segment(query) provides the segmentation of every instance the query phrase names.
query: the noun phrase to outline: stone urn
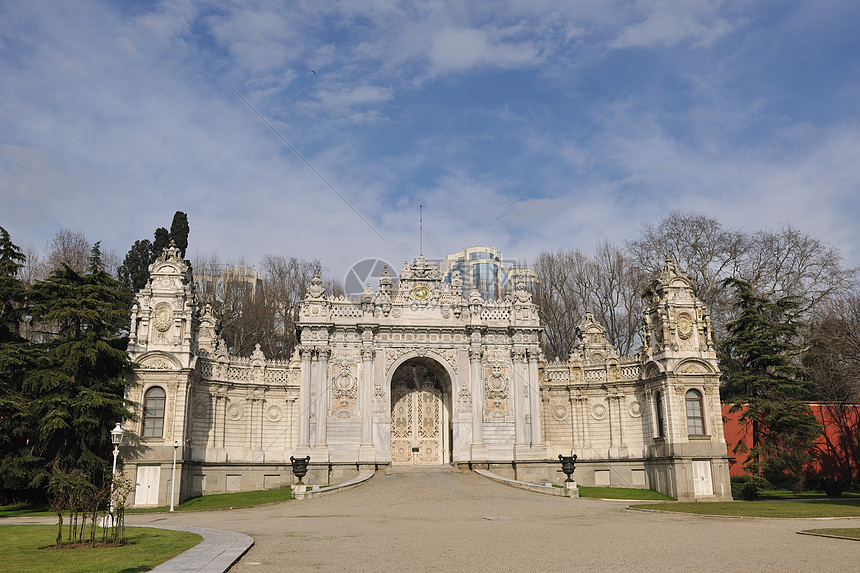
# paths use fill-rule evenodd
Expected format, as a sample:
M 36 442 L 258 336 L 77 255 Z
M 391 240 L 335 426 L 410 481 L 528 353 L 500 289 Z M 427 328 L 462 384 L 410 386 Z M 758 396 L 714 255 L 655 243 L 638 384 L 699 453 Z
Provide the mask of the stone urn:
M 562 472 L 566 475 L 567 479 L 566 478 L 565 482 L 573 482 L 572 475 L 575 468 L 575 464 L 577 457 L 576 453 L 570 456 L 564 456 L 561 454 L 558 455 L 559 459 L 561 463 L 562 468 Z
M 310 460 L 310 456 L 303 458 L 298 459 L 292 456 L 290 458 L 292 466 L 292 471 L 298 480 L 296 485 L 304 485 L 302 481 L 308 471 L 308 464 Z

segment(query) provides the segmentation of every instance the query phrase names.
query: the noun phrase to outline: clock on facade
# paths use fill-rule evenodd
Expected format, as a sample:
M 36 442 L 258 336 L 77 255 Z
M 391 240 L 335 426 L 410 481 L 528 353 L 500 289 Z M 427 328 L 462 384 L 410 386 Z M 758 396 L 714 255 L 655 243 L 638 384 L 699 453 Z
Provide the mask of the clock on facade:
M 418 300 L 426 300 L 430 298 L 430 292 L 427 287 L 422 285 L 418 285 L 413 288 L 411 293 L 414 298 Z

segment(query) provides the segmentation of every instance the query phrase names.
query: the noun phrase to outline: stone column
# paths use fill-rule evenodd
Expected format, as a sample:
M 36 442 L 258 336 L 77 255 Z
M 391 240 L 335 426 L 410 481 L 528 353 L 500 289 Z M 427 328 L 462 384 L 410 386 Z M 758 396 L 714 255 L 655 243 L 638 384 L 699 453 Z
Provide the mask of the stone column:
M 586 394 L 580 389 L 573 398 L 579 403 L 580 440 L 581 446 L 579 456 L 590 457 L 586 455 L 586 447 L 593 450 L 593 447 L 590 442 L 589 431 L 589 418 L 590 414 L 588 406 L 588 399 Z
M 299 404 L 298 420 L 297 455 L 300 449 L 303 456 L 309 448 L 310 435 L 311 385 L 312 357 L 313 352 L 311 347 L 302 345 L 299 349 L 301 357 Z
M 484 402 L 484 382 L 481 375 L 481 351 L 479 346 L 474 346 L 469 350 L 470 364 L 470 378 L 472 401 L 472 435 L 474 444 L 483 444 L 483 424 Z
M 331 349 L 326 346 L 318 348 L 318 358 L 315 370 L 316 406 L 315 410 L 316 416 L 316 438 L 314 446 L 315 450 L 319 448 L 327 449 L 327 422 L 330 405 L 328 382 L 329 357 L 331 353 Z
M 361 420 L 361 442 L 359 446 L 358 458 L 361 463 L 371 463 L 376 461 L 376 449 L 374 445 L 373 419 L 374 409 L 373 405 L 374 383 L 374 374 L 373 361 L 374 353 L 372 343 L 372 333 L 371 329 L 366 329 L 363 334 L 364 338 L 361 351 L 361 373 L 359 383 L 359 391 L 358 395 Z
M 514 374 L 511 380 L 511 387 L 508 394 L 513 396 L 513 406 L 515 421 L 515 452 L 518 447 L 522 449 L 527 443 L 525 432 L 525 420 L 527 411 L 525 405 L 523 387 L 527 382 L 527 365 L 525 361 L 526 355 L 525 349 L 515 349 L 513 365 Z
M 371 346 L 367 345 L 362 347 L 361 353 L 362 361 L 361 369 L 359 402 L 362 421 L 361 432 L 361 446 L 372 446 L 372 403 L 373 381 L 372 363 L 373 351 Z
M 245 414 L 244 416 L 245 436 L 243 452 L 245 462 L 254 462 L 253 452 L 255 407 L 256 401 L 252 390 L 248 389 L 245 395 Z
M 485 461 L 489 457 L 483 438 L 483 422 L 485 406 L 484 389 L 484 382 L 481 370 L 481 351 L 480 342 L 471 346 L 469 350 L 469 383 L 471 388 L 472 434 L 472 443 L 470 456 L 472 461 Z
M 539 385 L 538 360 L 538 351 L 535 349 L 528 352 L 528 372 L 529 394 L 531 412 L 531 446 L 543 446 L 543 439 L 541 417 L 541 399 Z

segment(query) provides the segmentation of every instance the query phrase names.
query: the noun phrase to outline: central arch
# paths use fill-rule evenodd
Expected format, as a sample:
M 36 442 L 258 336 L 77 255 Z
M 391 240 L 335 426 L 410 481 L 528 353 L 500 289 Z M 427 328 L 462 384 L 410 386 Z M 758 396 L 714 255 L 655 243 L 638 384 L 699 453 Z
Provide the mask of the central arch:
M 433 359 L 425 357 L 415 357 L 407 360 L 396 368 L 391 379 L 391 424 L 390 428 L 392 465 L 438 465 L 451 463 L 452 426 L 451 421 L 451 379 L 445 368 Z

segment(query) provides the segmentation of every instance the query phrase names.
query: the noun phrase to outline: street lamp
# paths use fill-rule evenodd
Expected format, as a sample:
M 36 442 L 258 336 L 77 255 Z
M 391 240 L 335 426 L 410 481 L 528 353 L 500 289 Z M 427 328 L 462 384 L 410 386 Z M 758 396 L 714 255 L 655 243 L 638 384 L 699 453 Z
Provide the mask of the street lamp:
M 116 475 L 116 465 L 119 452 L 119 446 L 122 442 L 124 431 L 121 426 L 121 422 L 117 422 L 115 428 L 111 430 L 111 441 L 114 446 L 113 455 L 112 481 L 111 484 L 110 511 L 111 519 L 114 519 L 114 513 L 115 509 L 114 502 L 114 494 Z
M 171 491 L 170 506 L 169 511 L 171 512 L 175 511 L 174 508 L 175 481 L 176 469 L 176 464 L 177 452 L 179 445 L 178 441 L 174 441 L 173 448 L 174 446 L 173 461 L 172 472 L 171 487 Z

